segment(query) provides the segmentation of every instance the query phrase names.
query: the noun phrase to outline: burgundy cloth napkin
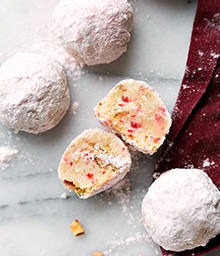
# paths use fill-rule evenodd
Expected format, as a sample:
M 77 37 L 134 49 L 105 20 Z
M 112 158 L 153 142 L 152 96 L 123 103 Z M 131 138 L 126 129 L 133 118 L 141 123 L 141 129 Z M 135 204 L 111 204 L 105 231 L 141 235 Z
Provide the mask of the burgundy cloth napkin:
M 220 190 L 220 0 L 198 0 L 198 4 L 193 27 L 185 72 L 177 99 L 172 115 L 172 123 L 170 131 L 166 139 L 160 156 L 155 169 L 155 174 L 161 173 L 173 168 L 199 168 L 204 170 L 210 177 Z M 161 248 L 163 256 L 193 256 L 202 255 L 216 248 L 220 247 L 220 235 L 211 240 L 207 246 L 179 253 L 168 252 Z

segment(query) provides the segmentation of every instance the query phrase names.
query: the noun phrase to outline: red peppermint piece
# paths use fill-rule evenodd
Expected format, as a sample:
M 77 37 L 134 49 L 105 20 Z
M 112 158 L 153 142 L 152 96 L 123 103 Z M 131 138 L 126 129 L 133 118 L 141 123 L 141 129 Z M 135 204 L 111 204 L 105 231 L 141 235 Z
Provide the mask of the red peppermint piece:
M 132 101 L 126 96 L 122 96 L 121 99 L 122 97 L 122 101 L 128 103 Z
M 137 129 L 142 127 L 142 124 L 140 123 L 135 122 L 131 121 L 130 124 L 132 128 Z

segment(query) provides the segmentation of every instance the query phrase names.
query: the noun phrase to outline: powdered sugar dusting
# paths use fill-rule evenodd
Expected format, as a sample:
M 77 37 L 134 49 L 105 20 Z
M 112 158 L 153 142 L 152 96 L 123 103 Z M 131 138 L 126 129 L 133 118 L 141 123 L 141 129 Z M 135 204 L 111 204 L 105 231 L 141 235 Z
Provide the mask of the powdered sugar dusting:
M 35 53 L 40 53 L 46 55 L 51 58 L 52 58 L 56 61 L 61 65 L 62 65 L 68 78 L 79 79 L 84 73 L 83 66 L 77 63 L 74 57 L 67 53 L 64 48 L 59 45 L 56 41 L 53 44 L 46 41 L 41 41 L 43 42 L 39 42 L 32 46 L 31 51 Z
M 72 77 L 73 77 L 76 79 L 80 78 L 84 72 L 82 68 L 84 67 L 80 65 L 79 65 L 73 57 L 64 50 L 64 48 L 60 47 L 55 50 L 52 49 L 51 53 L 51 57 L 55 58 L 56 61 L 63 66 L 66 72 L 67 76 Z
M 122 212 L 125 216 L 128 216 L 130 211 L 129 209 L 130 195 L 131 191 L 130 190 L 130 182 L 129 178 L 126 177 L 120 181 L 116 184 L 110 189 L 105 192 L 108 200 L 109 200 L 108 204 L 112 204 L 111 199 L 113 197 L 118 200 L 119 205 Z
M 147 234 L 147 233 L 136 232 L 136 233 L 130 236 L 126 237 L 122 237 L 119 239 L 114 239 L 108 242 L 108 245 L 112 246 L 108 250 L 104 251 L 104 255 L 108 256 L 109 255 L 113 255 L 115 256 L 120 255 L 116 253 L 126 249 L 129 246 L 140 244 L 144 244 L 149 243 L 151 242 L 149 237 Z M 158 251 L 155 250 L 155 255 L 158 255 Z M 153 247 L 153 244 L 152 245 Z
M 0 167 L 2 170 L 6 169 L 9 165 L 10 160 L 15 157 L 18 153 L 18 150 L 14 148 L 12 148 L 8 146 L 1 146 L 0 149 Z
M 70 113 L 70 114 L 75 115 L 77 114 L 79 106 L 80 106 L 80 103 L 78 101 L 74 101 L 71 106 Z
M 126 217 L 127 223 L 129 225 L 133 227 L 133 228 L 137 228 L 139 225 L 143 225 L 141 223 L 141 217 L 139 209 L 131 202 L 134 202 L 139 203 L 139 200 L 136 200 L 135 195 L 132 194 L 131 188 L 132 186 L 131 181 L 129 177 L 126 177 L 120 181 L 108 190 L 105 192 L 107 200 L 108 200 L 108 204 L 111 205 L 113 204 L 112 200 L 116 200 L 119 206 L 119 208 L 122 214 Z M 138 190 L 137 193 L 139 198 L 143 197 L 146 191 L 142 191 Z M 143 193 L 143 196 L 139 196 L 142 195 Z

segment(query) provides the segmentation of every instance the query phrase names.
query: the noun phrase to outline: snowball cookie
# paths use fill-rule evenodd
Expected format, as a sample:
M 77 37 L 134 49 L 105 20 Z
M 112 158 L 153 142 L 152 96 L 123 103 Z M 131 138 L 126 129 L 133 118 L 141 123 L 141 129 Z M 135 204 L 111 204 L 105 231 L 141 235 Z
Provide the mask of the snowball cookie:
M 220 233 L 220 192 L 206 173 L 198 169 L 173 169 L 161 175 L 150 187 L 142 203 L 142 213 L 144 226 L 153 240 L 166 250 L 175 251 L 180 251 L 189 250 L 201 246 L 205 246 L 211 238 L 213 238 Z
M 100 122 L 102 124 L 108 129 L 119 135 L 123 140 L 134 148 L 146 154 L 154 154 L 162 144 L 169 130 L 171 123 L 171 117 L 158 93 L 154 89 L 144 82 L 131 79 L 123 80 L 110 90 L 108 94 L 95 106 L 94 111 L 95 115 Z
M 70 101 L 70 97 L 64 72 L 61 66 L 54 61 L 40 54 L 19 52 L 4 62 L 0 68 L 0 121 L 6 126 L 10 128 L 35 134 L 47 131 L 57 125 L 63 117 L 69 107 Z
M 65 187 L 76 192 L 79 197 L 85 199 L 103 191 L 107 189 L 122 179 L 130 169 L 131 163 L 131 157 L 127 148 L 121 140 L 115 135 L 111 133 L 108 133 L 99 129 L 90 129 L 83 132 L 72 141 L 65 151 L 60 162 L 58 169 L 58 177 L 62 180 Z
M 105 63 L 109 63 L 115 60 L 127 50 L 127 44 L 131 37 L 130 33 L 133 26 L 133 10 L 130 4 L 125 0 L 61 0 L 54 9 L 54 30 L 60 40 L 63 47 L 81 64 L 93 65 Z

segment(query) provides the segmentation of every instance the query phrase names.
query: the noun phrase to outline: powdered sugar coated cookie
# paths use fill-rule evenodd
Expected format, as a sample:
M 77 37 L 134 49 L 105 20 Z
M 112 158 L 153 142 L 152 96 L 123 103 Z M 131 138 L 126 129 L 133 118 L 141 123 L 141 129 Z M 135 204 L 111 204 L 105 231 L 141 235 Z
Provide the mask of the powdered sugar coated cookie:
M 30 53 L 24 53 L 20 52 L 10 58 L 3 63 L 0 69 L 0 121 L 6 126 L 10 128 L 36 134 L 49 130 L 58 124 L 65 114 L 70 104 L 70 97 L 65 75 L 64 71 L 60 65 L 54 61 L 40 54 Z
M 201 246 L 205 246 L 211 238 L 213 238 L 220 233 L 220 192 L 205 172 L 199 169 L 173 169 L 161 175 L 150 187 L 142 203 L 142 213 L 144 225 L 148 233 L 154 241 L 167 250 L 174 251 L 180 251 L 189 250 Z
M 57 5 L 54 11 L 54 25 L 55 31 L 63 46 L 72 56 L 74 56 L 79 63 L 90 65 L 94 65 L 104 63 L 109 63 L 115 60 L 127 50 L 127 44 L 130 39 L 130 31 L 132 30 L 133 22 L 133 10 L 131 5 L 125 0 L 61 0 Z

